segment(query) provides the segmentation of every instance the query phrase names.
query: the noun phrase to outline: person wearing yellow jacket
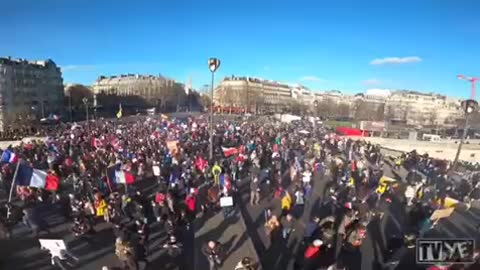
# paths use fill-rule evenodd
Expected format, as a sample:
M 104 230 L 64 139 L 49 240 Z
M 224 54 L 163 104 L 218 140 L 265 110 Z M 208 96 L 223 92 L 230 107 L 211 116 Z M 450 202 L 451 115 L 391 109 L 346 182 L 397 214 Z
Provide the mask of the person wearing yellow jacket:
M 96 215 L 97 217 L 101 217 L 103 218 L 106 214 L 107 216 L 107 204 L 105 200 L 103 199 L 101 194 L 99 193 L 98 192 L 95 196 L 95 201 L 94 203 Z
M 222 171 L 221 167 L 219 166 L 217 162 L 214 163 L 216 164 L 212 167 L 211 172 L 214 178 L 214 181 L 217 186 L 219 183 L 219 177 Z
M 281 199 L 281 204 L 282 212 L 284 213 L 288 213 L 290 211 L 292 204 L 292 199 L 288 191 L 287 190 Z

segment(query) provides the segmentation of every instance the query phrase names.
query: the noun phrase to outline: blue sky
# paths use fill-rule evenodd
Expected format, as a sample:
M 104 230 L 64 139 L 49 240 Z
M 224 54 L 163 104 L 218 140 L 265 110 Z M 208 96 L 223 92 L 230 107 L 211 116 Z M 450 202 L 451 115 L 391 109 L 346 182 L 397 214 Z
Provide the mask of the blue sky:
M 111 75 L 122 73 L 136 73 L 161 74 L 184 82 L 191 76 L 195 88 L 210 82 L 207 59 L 213 55 L 223 60 L 217 78 L 232 75 L 254 76 L 292 83 L 301 83 L 318 90 L 338 89 L 353 93 L 372 88 L 405 89 L 432 91 L 459 97 L 469 97 L 469 84 L 456 79 L 457 74 L 480 76 L 480 0 L 374 0 L 330 1 L 276 0 L 208 1 L 192 0 L 156 1 L 0 0 L 0 55 L 34 59 L 50 58 L 63 67 L 64 81 L 91 84 L 100 74 Z

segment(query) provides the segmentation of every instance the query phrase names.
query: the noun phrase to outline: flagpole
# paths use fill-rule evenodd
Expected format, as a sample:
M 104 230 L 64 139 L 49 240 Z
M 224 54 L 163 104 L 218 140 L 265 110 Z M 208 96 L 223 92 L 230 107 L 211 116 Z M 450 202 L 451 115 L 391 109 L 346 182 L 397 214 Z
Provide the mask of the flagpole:
M 108 168 L 105 170 L 107 182 L 107 185 L 110 191 L 111 194 L 112 192 L 112 190 L 109 176 L 108 175 Z
M 8 203 L 10 203 L 13 195 L 13 191 L 16 181 L 16 179 L 18 172 L 21 161 L 21 159 L 20 158 L 17 162 L 17 164 L 12 181 L 10 190 L 9 194 Z M 8 207 L 7 214 L 7 220 L 10 216 L 11 212 L 11 207 Z

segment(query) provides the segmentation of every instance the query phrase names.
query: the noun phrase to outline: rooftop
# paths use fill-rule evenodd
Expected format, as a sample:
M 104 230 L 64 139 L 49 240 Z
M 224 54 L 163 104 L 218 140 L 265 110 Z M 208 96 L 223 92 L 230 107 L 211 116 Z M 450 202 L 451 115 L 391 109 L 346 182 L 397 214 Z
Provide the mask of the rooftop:
M 51 59 L 43 60 L 30 60 L 19 58 L 12 58 L 9 56 L 7 57 L 0 57 L 0 64 L 5 65 L 29 65 L 35 67 L 41 68 L 45 68 L 50 66 L 54 67 L 58 67 L 57 66 Z
M 119 74 L 121 75 L 103 76 L 99 76 L 96 82 L 98 82 L 106 80 L 113 80 L 132 79 L 150 79 L 165 80 L 169 80 L 173 81 L 174 80 L 165 77 L 159 74 L 160 75 L 140 74 Z
M 250 77 L 242 76 L 244 77 L 237 77 L 233 75 L 232 76 L 223 78 L 223 81 L 246 81 L 254 83 L 261 83 L 267 85 L 285 87 L 290 87 L 288 84 L 282 83 L 275 81 L 271 80 L 267 80 L 258 78 Z

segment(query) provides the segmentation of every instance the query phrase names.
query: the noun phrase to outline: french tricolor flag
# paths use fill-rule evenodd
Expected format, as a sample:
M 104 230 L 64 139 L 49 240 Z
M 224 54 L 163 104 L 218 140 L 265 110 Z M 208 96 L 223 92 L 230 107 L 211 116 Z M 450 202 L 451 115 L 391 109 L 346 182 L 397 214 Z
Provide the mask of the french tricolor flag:
M 11 151 L 7 149 L 2 154 L 1 158 L 1 162 L 10 163 L 14 163 L 18 162 L 18 155 Z
M 18 186 L 28 186 L 37 188 L 41 189 L 52 190 L 58 190 L 59 182 L 60 179 L 54 175 L 41 170 L 35 169 L 25 164 L 19 164 L 17 175 L 15 181 Z
M 115 172 L 116 183 L 129 185 L 134 183 L 135 181 L 134 177 L 131 173 L 121 170 Z

